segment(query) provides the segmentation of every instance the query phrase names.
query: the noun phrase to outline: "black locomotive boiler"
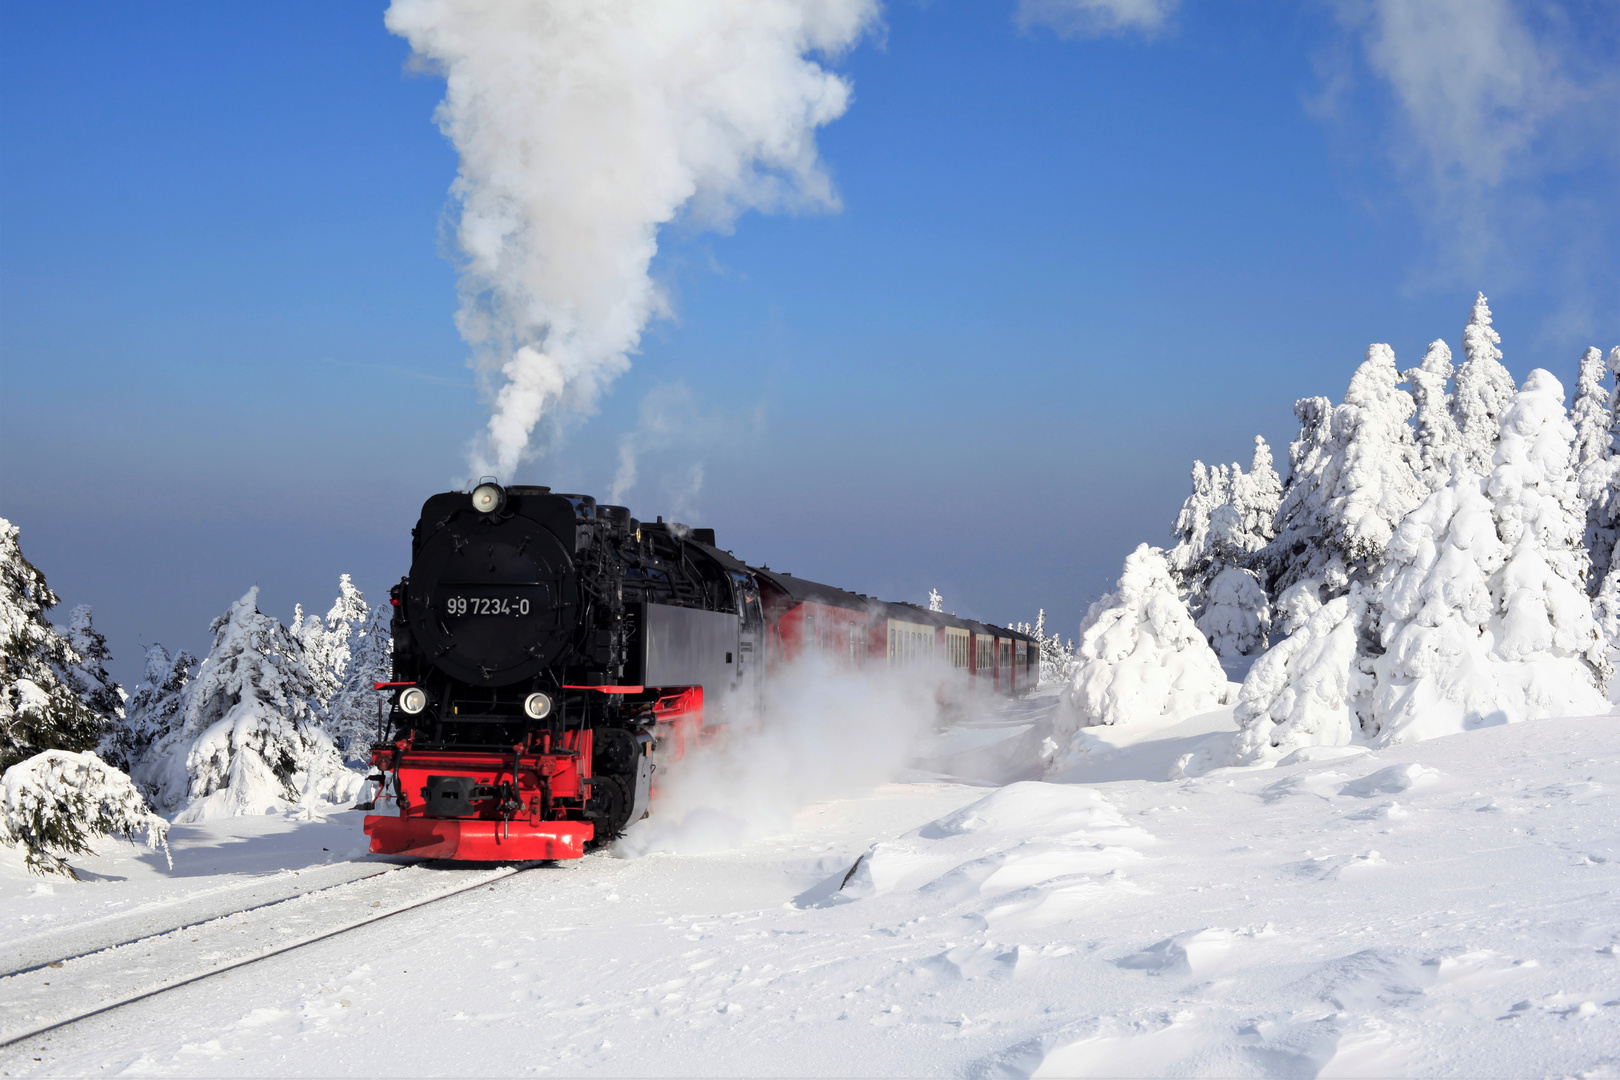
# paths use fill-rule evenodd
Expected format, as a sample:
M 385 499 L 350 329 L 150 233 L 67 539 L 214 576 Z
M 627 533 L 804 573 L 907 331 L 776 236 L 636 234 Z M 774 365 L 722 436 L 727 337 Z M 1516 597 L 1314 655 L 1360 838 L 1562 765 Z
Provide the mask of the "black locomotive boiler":
M 637 521 L 626 508 L 540 487 L 481 484 L 469 493 L 443 493 L 427 499 L 413 533 L 411 573 L 392 590 L 393 675 L 387 723 L 392 735 L 372 749 L 383 794 L 397 812 L 364 819 L 373 852 L 474 860 L 562 859 L 581 856 L 589 843 L 614 836 L 648 812 L 656 757 L 677 760 L 704 727 L 758 714 L 768 673 L 807 651 L 852 664 L 928 665 L 1000 693 L 1020 693 L 1033 685 L 1038 656 L 1025 634 L 903 604 L 893 604 L 744 564 L 716 546 L 712 530 Z

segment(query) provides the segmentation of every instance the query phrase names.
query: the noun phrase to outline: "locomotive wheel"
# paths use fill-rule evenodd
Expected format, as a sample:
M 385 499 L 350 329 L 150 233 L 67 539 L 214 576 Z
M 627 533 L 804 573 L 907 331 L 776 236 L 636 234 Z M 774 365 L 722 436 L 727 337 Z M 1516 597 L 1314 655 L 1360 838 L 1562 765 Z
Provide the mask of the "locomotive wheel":
M 594 779 L 587 807 L 598 824 L 598 842 L 603 842 L 618 836 L 629 823 L 628 819 L 632 805 L 631 794 L 625 779 L 611 774 L 598 774 Z

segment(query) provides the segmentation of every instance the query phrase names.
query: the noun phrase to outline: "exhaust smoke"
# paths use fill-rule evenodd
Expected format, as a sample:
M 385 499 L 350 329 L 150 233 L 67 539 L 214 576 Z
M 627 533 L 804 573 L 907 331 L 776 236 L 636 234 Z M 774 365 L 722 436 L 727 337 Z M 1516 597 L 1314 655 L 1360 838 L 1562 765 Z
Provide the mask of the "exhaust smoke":
M 545 419 L 553 436 L 563 413 L 587 413 L 628 363 L 648 319 L 669 309 L 650 273 L 659 227 L 683 213 L 698 226 L 724 230 L 745 210 L 837 209 L 837 198 L 817 156 L 813 131 L 846 111 L 851 85 L 809 57 L 837 57 L 878 18 L 877 0 L 556 0 L 514 4 L 503 0 L 394 0 L 385 17 L 387 28 L 410 42 L 414 63 L 444 75 L 447 91 L 434 117 L 461 157 L 451 192 L 459 212 L 455 234 L 461 257 L 457 326 L 493 399 L 490 423 L 470 449 L 471 472 L 509 479 L 529 453 L 534 430 Z

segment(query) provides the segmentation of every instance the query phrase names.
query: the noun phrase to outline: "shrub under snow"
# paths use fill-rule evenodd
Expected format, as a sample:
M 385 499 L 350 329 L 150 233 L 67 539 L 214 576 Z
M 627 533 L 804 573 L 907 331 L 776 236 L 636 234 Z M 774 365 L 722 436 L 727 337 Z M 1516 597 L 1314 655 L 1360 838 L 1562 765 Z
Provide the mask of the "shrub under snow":
M 338 802 L 354 798 L 363 783 L 360 774 L 346 768 L 331 739 L 316 721 L 309 703 L 316 690 L 298 641 L 279 622 L 257 611 L 255 587 L 212 624 L 215 644 L 194 678 L 184 686 L 174 728 L 154 743 L 134 769 L 135 779 L 153 795 L 155 805 L 162 811 L 180 810 L 176 822 L 274 812 L 321 801 Z
M 105 764 L 95 754 L 48 750 L 8 768 L 0 779 L 0 844 L 20 856 L 27 867 L 37 873 L 58 873 L 77 878 L 64 856 L 90 852 L 89 839 L 116 833 L 133 838 L 136 832 L 144 832 L 149 851 L 161 848 L 168 859 L 167 822 L 151 812 L 127 775 Z
M 1063 694 L 1061 715 L 1074 727 L 1136 723 L 1172 722 L 1218 705 L 1227 681 L 1219 661 L 1188 613 L 1162 551 L 1143 544 L 1127 560 L 1115 591 L 1092 604 L 1082 624 L 1075 674 Z

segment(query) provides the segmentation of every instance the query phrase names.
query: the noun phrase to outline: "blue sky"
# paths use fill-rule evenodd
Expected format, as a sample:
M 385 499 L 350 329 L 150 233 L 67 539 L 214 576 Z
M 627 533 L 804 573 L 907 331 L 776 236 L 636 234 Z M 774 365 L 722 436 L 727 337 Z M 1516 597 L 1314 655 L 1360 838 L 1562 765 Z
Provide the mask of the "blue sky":
M 661 232 L 652 274 L 672 299 L 671 315 L 649 324 L 630 370 L 550 454 L 522 466 L 521 479 L 605 494 L 623 437 L 662 418 L 627 500 L 638 515 L 672 514 L 714 527 L 739 556 L 884 597 L 919 600 L 934 586 L 958 612 L 1005 623 L 1046 610 L 1068 632 L 1139 540 L 1164 543 L 1194 460 L 1247 462 L 1253 435 L 1266 435 L 1284 468 L 1296 397 L 1340 394 L 1369 342 L 1388 341 L 1408 365 L 1435 336 L 1456 343 L 1476 289 L 1490 296 L 1509 369 L 1549 368 L 1569 385 L 1583 347 L 1620 343 L 1620 138 L 1614 126 L 1620 31 L 1612 4 L 1438 3 L 1453 19 L 1401 20 L 1402 4 L 1093 0 L 1091 8 L 1150 14 L 1107 34 L 1072 34 L 1059 0 L 1044 7 L 942 1 L 886 6 L 881 28 L 829 65 L 854 85 L 853 103 L 816 138 L 842 204 L 836 212 L 743 216 L 724 234 L 679 219 Z M 465 448 L 489 417 L 453 321 L 458 301 L 448 194 L 458 154 L 431 121 L 444 81 L 405 70 L 409 46 L 383 28 L 383 5 L 0 5 L 0 509 L 67 605 L 91 602 L 125 681 L 136 678 L 141 642 L 205 649 L 208 621 L 255 583 L 264 609 L 287 619 L 295 600 L 324 611 L 345 571 L 375 600 L 408 568 L 408 531 L 423 498 L 466 479 Z

